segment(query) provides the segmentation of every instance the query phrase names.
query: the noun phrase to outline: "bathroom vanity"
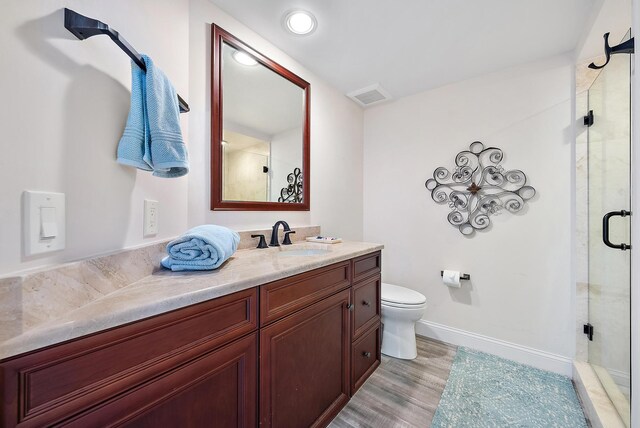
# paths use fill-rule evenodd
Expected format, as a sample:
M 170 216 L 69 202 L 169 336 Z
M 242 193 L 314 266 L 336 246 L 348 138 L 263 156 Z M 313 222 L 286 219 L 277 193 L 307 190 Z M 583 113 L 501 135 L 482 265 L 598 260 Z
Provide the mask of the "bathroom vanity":
M 327 425 L 380 363 L 380 291 L 381 245 L 353 243 L 353 248 L 337 246 L 326 255 L 309 257 L 288 257 L 279 249 L 241 251 L 216 273 L 179 274 L 162 272 L 118 292 L 127 297 L 128 307 L 120 310 L 128 313 L 147 314 L 155 310 L 161 313 L 124 323 L 109 318 L 106 307 L 117 313 L 122 298 L 107 296 L 49 326 L 52 335 L 62 337 L 65 326 L 85 333 L 90 323 L 100 330 L 1 359 L 0 364 L 3 402 L 1 426 L 144 426 L 294 427 Z M 158 308 L 144 293 L 154 294 L 153 286 L 166 290 L 165 300 Z M 40 327 L 41 333 L 12 339 L 42 344 L 48 327 Z M 270 266 L 271 272 L 259 275 L 249 275 L 253 266 Z M 82 323 L 78 318 L 93 312 L 95 317 Z M 184 306 L 189 299 L 202 301 Z M 166 311 L 172 303 L 180 307 Z

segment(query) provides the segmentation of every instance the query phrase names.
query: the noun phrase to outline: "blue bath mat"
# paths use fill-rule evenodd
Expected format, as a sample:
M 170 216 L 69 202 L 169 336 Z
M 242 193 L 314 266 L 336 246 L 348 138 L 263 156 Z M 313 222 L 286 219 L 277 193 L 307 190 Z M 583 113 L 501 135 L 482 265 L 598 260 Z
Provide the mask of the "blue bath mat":
M 454 359 L 451 372 L 432 422 L 432 428 L 497 427 L 533 427 L 587 428 L 585 419 L 571 380 L 564 376 L 531 367 L 467 348 L 460 347 Z

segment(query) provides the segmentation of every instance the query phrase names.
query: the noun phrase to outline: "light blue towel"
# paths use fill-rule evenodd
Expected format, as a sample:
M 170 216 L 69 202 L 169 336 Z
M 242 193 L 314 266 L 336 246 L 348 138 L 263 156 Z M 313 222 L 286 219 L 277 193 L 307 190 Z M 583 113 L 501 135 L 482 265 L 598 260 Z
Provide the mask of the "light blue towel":
M 167 251 L 169 255 L 162 260 L 162 265 L 174 271 L 197 270 L 195 271 L 216 269 L 236 251 L 240 240 L 238 233 L 225 227 L 214 225 L 202 225 L 193 228 L 167 245 Z
M 179 114 L 179 104 L 176 91 L 170 81 L 159 68 L 155 67 L 152 60 L 144 54 L 143 57 L 147 68 L 146 77 L 146 90 L 147 110 L 151 141 L 151 158 L 154 171 L 153 175 L 166 178 L 179 177 L 187 174 L 189 170 L 188 156 L 181 132 Z
M 131 103 L 126 126 L 118 146 L 117 155 L 117 159 L 118 163 L 138 168 L 147 171 L 152 171 L 151 158 L 151 154 L 149 149 L 150 139 L 147 113 L 146 110 L 146 90 L 145 73 L 142 69 L 132 62 L 131 74 L 132 78 L 131 97 Z
M 123 136 L 118 147 L 118 163 L 134 166 L 144 170 L 153 170 L 153 176 L 169 178 L 182 176 L 187 174 L 189 170 L 188 156 L 180 128 L 179 105 L 176 92 L 170 81 L 148 56 L 142 54 L 147 70 L 145 74 L 136 64 L 132 62 L 132 84 L 131 107 Z

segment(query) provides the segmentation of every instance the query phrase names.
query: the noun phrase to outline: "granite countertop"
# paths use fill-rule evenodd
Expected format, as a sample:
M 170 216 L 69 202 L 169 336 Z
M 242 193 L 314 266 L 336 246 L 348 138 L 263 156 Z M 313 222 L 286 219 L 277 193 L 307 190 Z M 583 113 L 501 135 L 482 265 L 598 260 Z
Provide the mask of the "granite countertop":
M 151 274 L 88 302 L 58 317 L 22 330 L 16 335 L 0 342 L 0 360 L 9 357 L 170 311 L 233 293 L 324 266 L 380 250 L 384 247 L 379 244 L 346 241 L 338 244 L 296 243 L 291 246 L 262 249 L 251 249 L 239 250 L 217 270 L 202 272 L 172 272 L 168 270 L 156 270 Z M 282 254 L 287 251 L 307 248 L 329 250 L 326 254 L 307 256 L 287 256 Z

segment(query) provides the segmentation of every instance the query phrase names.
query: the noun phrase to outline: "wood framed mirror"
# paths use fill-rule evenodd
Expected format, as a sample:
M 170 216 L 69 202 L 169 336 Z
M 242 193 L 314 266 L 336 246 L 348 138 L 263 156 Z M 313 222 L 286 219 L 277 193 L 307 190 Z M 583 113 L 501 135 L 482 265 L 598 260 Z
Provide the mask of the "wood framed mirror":
M 308 211 L 310 207 L 309 179 L 310 175 L 310 111 L 309 102 L 310 84 L 292 72 L 258 52 L 218 26 L 212 23 L 212 85 L 211 104 L 212 108 L 211 137 L 211 210 L 279 211 Z

